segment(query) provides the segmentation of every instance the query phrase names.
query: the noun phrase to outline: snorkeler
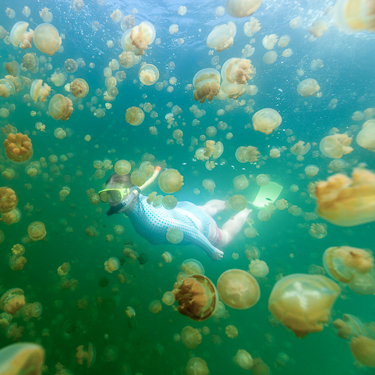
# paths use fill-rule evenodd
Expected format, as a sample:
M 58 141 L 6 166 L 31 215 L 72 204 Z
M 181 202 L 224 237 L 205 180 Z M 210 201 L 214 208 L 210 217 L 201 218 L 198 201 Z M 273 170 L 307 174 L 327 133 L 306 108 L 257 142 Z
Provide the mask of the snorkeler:
M 133 185 L 130 180 L 130 175 L 119 175 L 115 173 L 110 176 L 106 183 L 106 188 L 99 192 L 100 199 L 111 206 L 107 213 L 107 217 L 116 213 L 123 213 L 128 216 L 135 231 L 149 242 L 155 244 L 165 244 L 169 243 L 166 236 L 169 228 L 179 228 L 183 235 L 182 245 L 193 244 L 203 249 L 212 259 L 218 260 L 223 258 L 223 252 L 217 248 L 222 248 L 229 244 L 242 228 L 251 210 L 250 208 L 245 208 L 229 220 L 219 229 L 213 217 L 227 208 L 226 202 L 221 200 L 210 200 L 203 206 L 197 206 L 189 202 L 178 202 L 174 209 L 168 210 L 163 207 L 156 208 L 147 202 L 147 197 L 140 193 L 155 180 L 160 171 L 160 167 L 156 167 L 152 176 L 140 187 Z M 252 206 L 258 202 L 257 206 L 260 207 L 267 203 L 275 201 L 283 188 L 279 185 L 272 183 L 282 188 L 272 192 L 261 190 Z

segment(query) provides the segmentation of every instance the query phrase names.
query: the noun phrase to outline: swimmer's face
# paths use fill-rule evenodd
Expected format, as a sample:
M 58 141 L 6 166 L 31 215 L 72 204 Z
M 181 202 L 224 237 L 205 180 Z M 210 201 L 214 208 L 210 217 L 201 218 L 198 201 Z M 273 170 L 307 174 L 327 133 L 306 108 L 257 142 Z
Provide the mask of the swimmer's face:
M 124 188 L 121 184 L 115 183 L 110 183 L 106 185 L 106 189 L 124 189 Z M 113 200 L 113 199 L 110 195 L 108 203 L 111 206 L 115 206 L 119 204 L 120 202 Z M 127 195 L 125 195 L 123 199 L 126 199 Z

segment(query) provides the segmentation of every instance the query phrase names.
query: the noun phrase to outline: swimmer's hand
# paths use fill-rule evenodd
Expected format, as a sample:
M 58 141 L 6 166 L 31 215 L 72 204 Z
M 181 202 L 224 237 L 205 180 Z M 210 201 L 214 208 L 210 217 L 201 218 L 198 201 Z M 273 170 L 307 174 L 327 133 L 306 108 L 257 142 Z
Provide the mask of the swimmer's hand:
M 215 247 L 215 252 L 210 255 L 210 257 L 214 260 L 221 260 L 223 257 L 224 253 L 220 250 L 216 248 Z

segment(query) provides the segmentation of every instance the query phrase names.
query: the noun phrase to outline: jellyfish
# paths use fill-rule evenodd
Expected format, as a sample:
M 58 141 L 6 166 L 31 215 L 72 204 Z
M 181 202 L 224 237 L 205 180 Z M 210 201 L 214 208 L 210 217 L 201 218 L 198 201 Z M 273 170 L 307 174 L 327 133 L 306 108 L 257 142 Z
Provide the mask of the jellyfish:
M 70 85 L 70 91 L 72 95 L 78 98 L 83 98 L 87 95 L 89 91 L 89 87 L 86 81 L 83 79 L 77 78 L 79 79 L 75 79 Z
M 105 261 L 104 265 L 105 267 L 105 271 L 111 273 L 118 270 L 120 266 L 120 262 L 117 257 L 112 257 Z
M 266 277 L 267 276 L 269 272 L 269 268 L 267 264 L 263 261 L 258 259 L 254 260 L 252 260 L 249 266 L 250 273 L 255 277 L 260 278 Z
M 15 93 L 15 87 L 13 83 L 13 82 L 8 79 L 0 79 L 0 96 L 4 98 L 9 96 Z
M 342 29 L 346 31 L 353 32 L 359 32 L 365 30 L 372 32 L 375 32 L 375 25 L 374 20 L 375 12 L 371 0 L 341 0 L 336 2 L 334 9 L 335 25 Z
M 14 77 L 15 77 L 19 76 L 20 72 L 20 68 L 19 64 L 15 61 L 13 61 L 5 64 L 5 68 L 10 75 Z
M 317 175 L 319 171 L 319 167 L 318 167 L 315 165 L 309 165 L 305 167 L 305 172 L 308 177 L 313 177 Z
M 213 98 L 219 94 L 220 88 L 220 84 L 221 78 L 219 72 L 216 70 L 211 68 L 207 68 L 201 70 L 197 72 L 193 78 L 193 84 L 195 89 L 193 93 L 194 99 L 196 101 L 200 101 L 202 104 L 206 99 L 211 102 Z
M 71 115 L 73 111 L 73 106 L 72 102 L 68 97 L 64 97 L 64 96 L 60 94 L 56 94 L 50 100 L 48 109 L 51 116 L 53 118 L 56 120 L 60 120 L 64 121 L 68 120 Z
M 252 119 L 253 125 L 255 131 L 259 131 L 265 134 L 271 134 L 273 130 L 277 128 L 282 123 L 282 118 L 279 113 L 275 110 L 270 108 L 264 108 L 254 114 Z
M 238 329 L 233 325 L 228 325 L 225 329 L 225 334 L 230 338 L 236 338 L 238 335 Z
M 190 358 L 187 364 L 186 369 L 186 375 L 207 375 L 209 374 L 209 370 L 207 364 L 205 360 L 199 357 L 192 357 L 194 358 Z
M 242 270 L 236 269 L 232 269 L 223 273 L 218 280 L 217 286 L 219 294 L 224 303 L 235 309 L 247 309 L 255 305 L 258 301 L 260 297 L 260 290 L 257 281 L 248 273 Z
M 34 241 L 38 241 L 43 239 L 46 235 L 46 231 L 44 223 L 37 221 L 33 222 L 28 226 L 28 234 L 30 238 Z
M 299 94 L 303 97 L 307 97 L 316 96 L 320 89 L 320 87 L 315 79 L 308 78 L 299 83 L 297 90 Z
M 207 38 L 207 46 L 214 49 L 219 52 L 224 50 L 228 48 L 233 44 L 234 38 L 236 34 L 236 26 L 233 22 L 229 22 L 226 24 L 215 26 Z
M 22 162 L 30 159 L 33 154 L 32 144 L 30 138 L 26 135 L 19 133 L 15 134 L 11 133 L 4 142 L 4 146 L 6 155 L 9 159 L 15 162 Z
M 263 62 L 268 65 L 272 64 L 276 61 L 277 57 L 277 53 L 274 51 L 269 51 L 265 53 L 263 57 Z
M 309 27 L 308 31 L 316 38 L 321 37 L 323 34 L 328 28 L 328 24 L 325 20 L 321 19 L 317 19 L 319 20 L 314 21 L 311 27 Z
M 16 207 L 18 203 L 18 199 L 16 194 L 13 189 L 6 187 L 0 187 L 0 214 L 6 213 L 11 211 Z
M 237 364 L 239 366 L 243 369 L 246 370 L 250 370 L 253 366 L 253 359 L 251 355 L 245 350 L 243 349 L 239 349 L 237 352 L 235 358 L 234 356 L 234 360 Z
M 182 231 L 178 228 L 168 228 L 166 235 L 166 237 L 167 241 L 173 244 L 177 244 L 181 242 L 182 242 L 184 236 Z
M 243 163 L 250 162 L 248 163 L 256 162 L 258 159 L 260 154 L 257 148 L 253 146 L 250 146 L 246 147 L 242 146 L 236 149 L 235 155 L 236 159 L 241 163 Z
M 172 306 L 176 300 L 174 295 L 173 292 L 165 292 L 162 298 L 162 302 L 168 306 Z
M 32 343 L 17 343 L 5 347 L 0 350 L 0 368 L 2 373 L 6 375 L 21 374 L 28 375 L 41 375 L 44 363 L 45 352 L 42 346 Z
M 42 87 L 43 81 L 42 79 L 37 79 L 32 82 L 30 89 L 30 97 L 36 102 L 37 102 L 39 98 L 40 102 L 44 102 L 49 94 L 51 90 L 51 87 L 45 83 Z
M 126 160 L 118 160 L 115 164 L 114 169 L 116 174 L 117 173 L 119 175 L 126 175 L 130 173 L 131 169 L 131 164 Z
M 9 260 L 9 265 L 11 269 L 15 271 L 22 270 L 24 267 L 27 261 L 25 257 L 17 255 L 13 255 Z
M 256 74 L 256 70 L 251 63 L 251 61 L 247 59 L 231 58 L 226 61 L 223 65 L 221 71 L 221 75 L 224 82 L 241 84 L 246 85 L 247 81 L 253 78 Z
M 214 192 L 214 190 L 216 186 L 215 182 L 211 179 L 206 179 L 202 181 L 202 185 L 205 189 L 206 190 L 210 192 Z
M 290 40 L 290 36 L 288 35 L 284 35 L 280 37 L 278 44 L 279 47 L 284 48 L 289 44 Z
M 180 190 L 184 183 L 183 182 L 183 176 L 175 169 L 167 169 L 161 173 L 158 181 L 159 187 L 164 193 L 171 194 L 176 192 Z
M 22 61 L 22 66 L 26 69 L 31 72 L 36 72 L 38 67 L 39 62 L 38 58 L 35 53 L 28 53 L 24 55 Z
M 43 307 L 41 303 L 37 302 L 33 303 L 27 303 L 21 310 L 21 314 L 24 318 L 24 319 L 28 320 L 32 318 L 36 318 L 40 317 L 43 311 Z
M 275 46 L 278 41 L 278 36 L 275 34 L 270 34 L 272 35 L 267 35 L 263 38 L 262 43 L 265 49 L 272 50 Z
M 155 84 L 159 78 L 159 72 L 155 65 L 149 64 L 144 64 L 140 69 L 138 74 L 140 81 L 144 84 L 148 86 Z
M 57 271 L 60 276 L 64 276 L 68 274 L 71 268 L 70 264 L 69 262 L 65 262 L 60 266 L 58 267 Z
M 172 195 L 168 195 L 163 197 L 162 202 L 163 207 L 167 209 L 167 210 L 171 210 L 175 208 L 176 207 L 178 202 L 176 197 L 175 197 Z
M 158 314 L 162 309 L 162 306 L 160 301 L 158 300 L 153 300 L 149 305 L 149 311 L 154 314 Z
M 370 367 L 375 368 L 375 340 L 371 338 L 364 336 L 356 336 L 358 337 L 353 337 L 350 343 L 350 349 L 354 358 L 364 365 Z
M 227 0 L 226 7 L 228 14 L 232 16 L 232 17 L 236 17 L 240 18 L 250 16 L 258 9 L 262 2 L 262 0 Z
M 362 126 L 362 128 L 359 132 L 356 137 L 356 141 L 359 146 L 370 151 L 375 152 L 375 121 L 374 119 L 370 119 L 365 122 Z
M 26 30 L 29 25 L 29 23 L 22 21 L 18 21 L 12 28 L 10 34 L 10 40 L 14 47 L 19 47 L 23 49 L 26 49 L 31 48 L 31 43 L 33 39 L 34 32 L 31 28 L 27 33 Z
M 204 275 L 205 271 L 205 270 L 202 264 L 198 261 L 194 259 L 188 259 L 183 262 L 181 267 L 184 273 L 188 275 Z
M 141 125 L 143 121 L 145 116 L 143 111 L 141 108 L 133 106 L 133 107 L 128 108 L 126 111 L 125 117 L 126 121 L 127 122 L 131 125 L 136 126 Z
M 53 17 L 53 15 L 46 6 L 39 12 L 40 17 L 42 18 L 44 22 L 48 23 L 52 21 Z M 82 0 L 77 0 L 80 1 L 82 2 Z
M 348 314 L 343 314 L 343 315 L 342 319 L 336 319 L 333 323 L 333 324 L 337 330 L 337 333 L 338 337 L 345 339 L 351 339 L 354 337 L 356 337 L 364 334 L 363 325 L 363 323 L 356 317 L 352 315 Z
M 304 141 L 299 141 L 289 149 L 293 155 L 300 156 L 302 156 L 306 154 L 311 148 L 311 144 L 308 142 L 306 145 Z
M 317 212 L 321 217 L 334 224 L 340 226 L 354 226 L 375 221 L 375 174 L 368 170 L 358 168 L 353 170 L 352 174 L 352 178 L 342 174 L 336 174 L 329 177 L 327 181 L 321 181 L 316 184 L 315 193 L 317 200 Z
M 233 180 L 233 184 L 236 189 L 241 190 L 245 189 L 249 186 L 249 182 L 246 176 L 247 175 L 241 174 L 243 175 L 236 176 Z
M 319 147 L 321 152 L 326 156 L 332 158 L 340 158 L 344 155 L 351 153 L 354 149 L 350 146 L 352 139 L 345 133 L 343 134 L 336 134 L 329 136 L 324 137 L 321 141 Z
M 256 182 L 258 186 L 267 186 L 270 181 L 270 177 L 268 175 L 262 174 L 258 174 L 256 178 Z
M 10 289 L 3 294 L 0 299 L 0 309 L 12 315 L 15 315 L 17 311 L 21 309 L 25 304 L 25 299 L 24 292 L 22 289 L 16 288 L 12 288 L 14 289 Z
M 87 369 L 88 368 L 92 367 L 95 362 L 96 356 L 96 350 L 94 345 L 90 342 L 89 343 L 86 350 L 84 345 L 81 345 L 77 347 L 76 359 L 76 363 L 83 366 L 83 362 L 86 361 L 86 362 Z
M 276 319 L 280 320 L 283 325 L 292 330 L 298 338 L 302 338 L 310 333 L 322 331 L 325 323 L 329 320 L 331 308 L 341 291 L 339 286 L 331 280 L 321 275 L 294 274 L 284 277 L 275 284 L 269 298 L 269 310 Z
M 198 329 L 194 329 L 194 328 L 190 326 L 185 326 L 187 327 L 184 327 L 181 333 L 181 339 L 183 343 L 187 348 L 192 350 L 196 348 L 198 344 L 200 344 L 202 340 L 202 337 Z
M 52 25 L 48 23 L 43 23 L 38 25 L 34 31 L 34 43 L 37 49 L 41 52 L 46 54 L 50 56 L 59 50 L 62 41 L 57 29 Z
M 247 199 L 242 195 L 239 194 L 232 196 L 229 200 L 228 204 L 230 208 L 236 211 L 241 211 L 247 207 Z
M 130 33 L 130 38 L 133 45 L 137 47 L 138 50 L 136 52 L 137 55 L 143 55 L 145 50 L 149 48 L 147 47 L 154 42 L 156 34 L 154 26 L 150 22 L 144 21 L 138 25 L 134 26 Z

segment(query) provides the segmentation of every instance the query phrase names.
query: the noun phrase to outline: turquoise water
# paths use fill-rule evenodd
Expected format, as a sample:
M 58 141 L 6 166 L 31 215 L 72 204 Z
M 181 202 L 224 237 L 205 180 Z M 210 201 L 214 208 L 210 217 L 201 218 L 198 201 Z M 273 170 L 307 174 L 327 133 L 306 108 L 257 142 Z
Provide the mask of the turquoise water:
M 31 138 L 34 154 L 26 163 L 18 164 L 6 159 L 3 146 L 0 151 L 0 169 L 12 168 L 16 174 L 10 181 L 1 176 L 1 186 L 8 186 L 16 192 L 22 219 L 11 226 L 0 222 L 5 239 L 0 246 L 0 293 L 16 287 L 24 290 L 27 302 L 41 302 L 43 314 L 26 322 L 18 315 L 11 321 L 25 328 L 19 342 L 36 342 L 46 350 L 45 374 L 55 374 L 58 362 L 75 374 L 183 374 L 190 357 L 200 357 L 206 361 L 211 374 L 240 374 L 245 372 L 232 361 L 238 349 L 244 349 L 267 364 L 272 373 L 290 375 L 371 374 L 373 370 L 355 363 L 347 341 L 338 337 L 332 321 L 347 313 L 371 323 L 375 309 L 374 296 L 359 296 L 344 285 L 323 331 L 300 339 L 281 325 L 274 327 L 269 324 L 268 296 L 281 274 L 308 273 L 310 265 L 322 266 L 322 254 L 330 246 L 351 246 L 364 249 L 373 249 L 373 223 L 347 228 L 336 226 L 319 217 L 310 222 L 277 209 L 268 222 L 259 221 L 255 212 L 250 214 L 260 236 L 247 238 L 243 231 L 225 248 L 223 261 L 213 261 L 197 246 L 152 245 L 135 233 L 127 218 L 121 215 L 105 217 L 106 205 L 92 205 L 86 193 L 87 189 L 101 190 L 112 169 L 99 178 L 95 176 L 94 161 L 109 159 L 113 165 L 122 158 L 133 162 L 133 170 L 139 167 L 146 153 L 153 155 L 152 164 L 177 169 L 185 179 L 182 189 L 174 194 L 177 199 L 201 205 L 211 199 L 228 200 L 233 194 L 242 194 L 250 201 L 254 200 L 259 188 L 254 178 L 259 174 L 266 174 L 284 188 L 279 197 L 309 213 L 316 211 L 316 202 L 307 193 L 308 183 L 326 179 L 334 173 L 327 166 L 332 160 L 319 153 L 319 142 L 334 128 L 353 137 L 353 152 L 342 157 L 346 164 L 342 172 L 349 175 L 355 166 L 364 162 L 370 170 L 374 168 L 374 154 L 356 144 L 355 137 L 365 120 L 352 121 L 352 113 L 374 107 L 375 93 L 373 35 L 367 33 L 347 34 L 335 27 L 330 12 L 333 1 L 265 1 L 253 15 L 261 24 L 261 30 L 250 38 L 244 35 L 243 26 L 250 18 L 234 18 L 226 14 L 215 17 L 215 8 L 226 5 L 224 1 L 115 1 L 109 0 L 102 6 L 87 0 L 81 12 L 73 12 L 69 1 L 39 1 L 0 3 L 0 23 L 9 33 L 16 21 L 28 21 L 32 29 L 43 22 L 38 13 L 47 6 L 53 14 L 52 24 L 64 35 L 60 51 L 49 57 L 34 48 L 22 50 L 0 40 L 1 79 L 7 74 L 5 63 L 14 60 L 21 64 L 24 54 L 31 52 L 47 58 L 53 70 L 45 70 L 45 63 L 39 63 L 39 71 L 35 73 L 21 71 L 20 75 L 47 82 L 53 88 L 45 103 L 29 101 L 27 87 L 0 102 L 1 108 L 10 108 L 9 117 L 0 120 L 1 127 L 10 124 Z M 207 277 L 215 284 L 224 271 L 234 268 L 249 270 L 244 250 L 256 246 L 269 268 L 268 276 L 258 280 L 262 297 L 252 309 L 238 310 L 227 307 L 225 316 L 196 323 L 162 303 L 162 310 L 156 315 L 147 308 L 152 301 L 161 300 L 164 293 L 172 290 L 183 261 L 192 258 L 202 262 Z M 154 25 L 160 44 L 154 42 L 135 66 L 125 70 L 126 80 L 116 83 L 119 93 L 103 118 L 95 118 L 89 107 L 104 108 L 106 103 L 96 90 L 106 91 L 103 69 L 123 52 L 117 44 L 123 33 L 119 23 L 114 23 L 109 16 L 118 8 L 124 16 L 133 13 L 136 22 L 149 21 Z M 259 91 L 254 97 L 245 93 L 236 100 L 194 102 L 192 89 L 187 88 L 198 70 L 223 65 L 228 58 L 239 57 L 246 43 L 256 48 L 251 60 L 257 74 L 247 84 L 256 85 Z M 195 149 L 206 146 L 200 138 L 209 126 L 217 126 L 221 120 L 229 126 L 209 139 L 223 142 L 224 151 L 212 171 L 206 170 L 204 162 L 194 158 Z M 263 108 L 274 108 L 283 118 L 281 125 L 268 136 L 252 129 L 252 114 L 245 111 L 251 99 L 254 113 Z M 213 27 L 232 21 L 237 25 L 233 46 L 221 52 L 213 51 L 205 43 Z M 289 35 L 292 54 L 289 58 L 281 57 L 283 49 L 276 45 L 277 61 L 270 65 L 264 64 L 262 40 L 268 34 Z M 66 122 L 55 120 L 48 115 L 48 102 L 55 93 L 73 98 L 73 113 Z M 201 330 L 205 325 L 210 331 L 209 335 L 202 334 L 202 343 L 192 350 L 172 339 L 188 325 Z M 141 126 L 131 127 L 125 120 L 126 109 L 146 103 L 152 104 L 159 117 L 153 119 L 148 112 Z M 85 63 L 58 88 L 49 80 L 56 68 L 63 70 L 66 59 L 82 59 Z M 141 85 L 137 73 L 144 62 L 156 65 L 164 89 Z M 76 348 L 89 342 L 96 346 L 96 363 L 89 369 L 76 363 Z M 23 270 L 13 271 L 8 264 L 12 246 L 24 243 L 27 262 Z M 76 77 L 86 80 L 90 88 L 88 96 L 78 101 L 63 88 Z M 297 91 L 298 82 L 311 77 L 319 83 L 322 97 L 302 98 Z M 261 155 L 257 162 L 241 164 L 234 158 L 237 147 L 256 146 Z M 75 290 L 63 290 L 57 270 L 65 262 L 71 263 L 69 278 L 79 281 Z M 47 233 L 43 241 L 28 241 L 27 227 L 34 221 L 44 222 Z M 320 38 L 310 42 L 308 29 L 315 20 L 323 16 L 330 26 Z M 149 255 L 148 262 L 142 266 L 122 254 L 124 242 L 132 242 L 136 252 Z M 311 149 L 300 162 L 288 150 L 298 141 L 311 142 Z M 309 235 L 310 223 L 326 223 L 327 236 L 318 240 Z M 175 118 L 175 127 L 169 128 L 164 116 L 172 111 L 168 103 L 179 106 L 183 111 Z M 122 269 L 111 274 L 104 270 L 104 261 L 117 256 Z M 234 189 L 233 178 L 242 174 L 249 178 L 249 187 L 245 190 Z M 47 159 L 35 177 L 25 173 L 28 163 Z M 58 173 L 51 171 L 50 155 L 69 155 L 66 161 L 58 161 Z M 174 129 L 183 130 L 183 145 L 169 143 Z M 319 173 L 314 177 L 306 177 L 304 170 L 310 163 L 319 166 Z M 206 112 L 193 127 L 194 114 L 189 109 L 194 105 Z M 216 218 L 219 227 L 235 214 L 229 209 Z M 238 337 L 231 339 L 224 333 L 228 324 L 238 327 Z M 14 343 L 0 327 L 0 348 Z M 208 192 L 202 185 L 203 179 L 213 179 L 216 185 L 214 192 Z M 285 148 L 278 159 L 267 157 L 272 147 Z M 56 139 L 53 131 L 60 126 L 68 133 L 64 139 Z M 301 16 L 302 27 L 291 30 L 289 21 Z M 136 317 L 131 321 L 124 312 L 129 305 L 136 309 Z M 310 69 L 310 62 L 323 59 L 323 67 L 315 71 Z M 166 265 L 161 256 L 166 250 L 173 255 L 173 261 Z M 155 182 L 145 193 L 164 194 Z M 65 185 L 71 193 L 61 202 L 58 194 Z M 90 238 L 84 230 L 93 225 L 99 234 Z M 16 12 L 12 20 L 4 14 L 8 5 Z M 113 228 L 120 224 L 126 229 L 122 235 L 116 235 Z M 108 278 L 109 286 L 101 288 L 97 282 L 102 277 Z M 171 93 L 167 89 L 171 77 L 178 79 Z M 171 36 L 167 29 L 176 23 L 180 30 Z M 177 14 L 180 4 L 188 7 L 185 16 Z M 78 309 L 77 301 L 87 300 L 87 309 Z M 118 272 L 127 274 L 127 282 L 119 283 Z M 32 12 L 28 18 L 21 13 L 26 4 Z M 198 139 L 198 145 L 189 151 L 192 136 Z M 45 131 L 36 130 L 35 123 L 45 123 Z M 337 108 L 329 109 L 331 99 L 337 99 Z M 156 126 L 158 135 L 149 134 L 150 126 Z M 100 22 L 99 30 L 93 31 L 92 22 Z M 292 184 L 298 185 L 298 192 L 289 191 Z M 297 69 L 304 69 L 303 78 L 297 75 Z M 24 208 L 27 203 L 34 207 L 30 212 Z M 216 65 L 210 64 L 213 57 L 219 58 Z M 218 109 L 225 109 L 224 115 L 217 116 Z M 106 240 L 107 234 L 113 236 L 111 243 Z M 230 131 L 234 138 L 225 138 Z M 111 39 L 114 47 L 106 46 Z

